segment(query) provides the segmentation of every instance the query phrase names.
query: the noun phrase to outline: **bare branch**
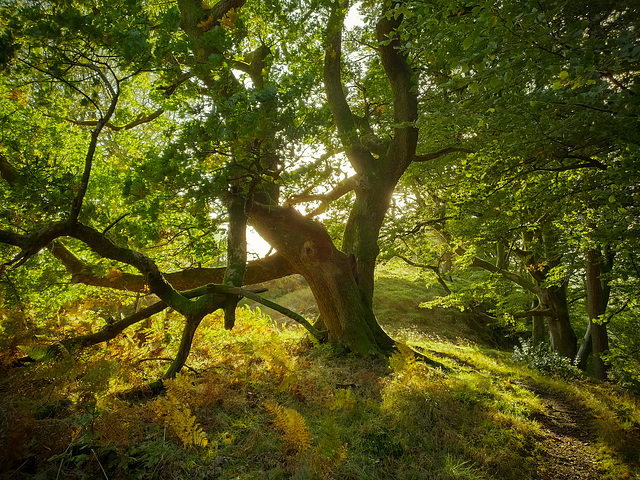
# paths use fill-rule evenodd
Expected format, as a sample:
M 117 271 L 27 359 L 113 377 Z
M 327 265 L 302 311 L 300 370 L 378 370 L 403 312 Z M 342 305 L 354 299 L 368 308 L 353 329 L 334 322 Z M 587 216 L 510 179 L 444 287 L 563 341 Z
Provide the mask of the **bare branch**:
M 448 286 L 442 278 L 440 274 L 439 267 L 435 266 L 414 262 L 407 258 L 401 255 L 397 254 L 396 253 L 395 257 L 400 258 L 408 264 L 420 268 L 427 269 L 432 271 L 436 274 L 438 282 L 444 289 L 448 296 L 452 293 Z

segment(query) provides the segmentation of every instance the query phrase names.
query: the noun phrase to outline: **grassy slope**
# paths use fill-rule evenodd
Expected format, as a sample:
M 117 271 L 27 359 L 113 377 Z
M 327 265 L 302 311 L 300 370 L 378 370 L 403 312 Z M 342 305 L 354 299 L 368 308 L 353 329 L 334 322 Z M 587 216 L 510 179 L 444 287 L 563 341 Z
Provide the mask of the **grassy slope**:
M 554 478 L 546 473 L 542 426 L 539 421 L 545 406 L 533 389 L 557 392 L 585 411 L 592 435 L 588 448 L 597 460 L 600 478 L 635 478 L 640 457 L 637 434 L 640 423 L 639 401 L 613 386 L 550 379 L 513 363 L 508 352 L 489 348 L 475 327 L 456 314 L 424 311 L 417 308 L 425 287 L 418 279 L 385 277 L 381 273 L 376 308 L 385 328 L 414 346 L 432 354 L 452 369 L 447 374 L 415 362 L 407 351 L 392 358 L 389 365 L 375 358 L 359 359 L 327 346 L 313 346 L 297 326 L 282 326 L 247 309 L 241 310 L 237 327 L 231 332 L 223 331 L 219 314 L 208 317 L 199 331 L 188 363 L 198 374 L 187 372 L 188 377 L 171 385 L 167 397 L 131 400 L 122 393 L 160 375 L 167 362 L 147 359 L 171 357 L 180 328 L 179 319 L 171 315 L 157 317 L 145 343 L 139 343 L 132 333 L 79 356 L 3 372 L 0 384 L 0 473 L 10 474 L 12 478 L 231 478 L 448 479 L 523 479 Z M 309 294 L 298 290 L 281 295 L 281 301 L 293 307 Z

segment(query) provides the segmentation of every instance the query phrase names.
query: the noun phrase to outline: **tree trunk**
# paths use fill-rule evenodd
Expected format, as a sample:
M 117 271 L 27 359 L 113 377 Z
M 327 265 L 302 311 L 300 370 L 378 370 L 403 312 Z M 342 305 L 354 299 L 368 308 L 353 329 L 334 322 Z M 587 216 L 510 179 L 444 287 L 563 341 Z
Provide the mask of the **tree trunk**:
M 374 277 L 376 262 L 379 253 L 378 236 L 388 207 L 395 183 L 389 187 L 380 185 L 381 181 L 376 182 L 375 188 L 368 180 L 363 180 L 356 190 L 356 198 L 347 223 L 343 240 L 342 251 L 355 256 L 355 271 L 357 275 L 357 284 L 368 307 L 371 308 L 373 303 Z
M 275 206 L 261 206 L 254 204 L 249 215 L 250 223 L 262 237 L 278 250 L 307 281 L 316 299 L 324 327 L 328 332 L 329 340 L 343 344 L 356 353 L 363 355 L 373 352 L 388 354 L 393 350 L 395 343 L 378 324 L 369 302 L 360 290 L 348 255 L 336 249 L 325 228 L 320 224 L 303 216 L 291 208 Z
M 507 253 L 505 249 L 505 243 L 499 240 L 496 244 L 496 267 L 500 269 L 507 269 Z
M 546 338 L 545 317 L 538 315 L 531 316 L 532 330 L 532 345 L 535 347 L 540 344 L 545 342 Z M 537 297 L 532 301 L 531 308 L 532 310 L 536 309 L 539 305 L 539 301 Z
M 556 352 L 560 355 L 568 358 L 574 361 L 577 351 L 577 337 L 571 325 L 568 309 L 566 295 L 566 287 L 564 284 L 560 286 L 554 286 L 542 288 L 541 305 L 553 311 L 554 316 L 547 316 L 547 320 L 549 327 L 551 350 Z
M 532 343 L 534 347 L 540 344 L 545 342 L 547 338 L 546 334 L 545 321 L 545 317 L 541 316 L 532 316 Z
M 241 287 L 243 283 L 246 266 L 247 253 L 246 232 L 247 217 L 245 212 L 246 204 L 245 198 L 236 192 L 231 192 L 227 205 L 228 219 L 227 246 L 227 268 L 223 283 L 226 285 Z M 235 311 L 240 297 L 236 296 L 229 296 L 224 307 L 224 326 L 226 330 L 231 330 L 235 324 Z
M 584 371 L 587 367 L 587 363 L 588 359 L 592 352 L 592 324 L 590 321 L 584 336 L 583 342 L 580 347 L 578 352 L 576 361 L 578 368 Z
M 606 264 L 600 248 L 595 248 L 588 251 L 586 257 L 586 283 L 588 315 L 589 313 L 591 335 L 594 358 L 595 375 L 598 380 L 606 380 L 608 367 L 600 355 L 608 351 L 609 347 L 606 322 L 603 322 L 600 317 L 605 313 L 609 297 L 610 289 L 602 279 L 601 275 L 610 269 L 612 258 Z

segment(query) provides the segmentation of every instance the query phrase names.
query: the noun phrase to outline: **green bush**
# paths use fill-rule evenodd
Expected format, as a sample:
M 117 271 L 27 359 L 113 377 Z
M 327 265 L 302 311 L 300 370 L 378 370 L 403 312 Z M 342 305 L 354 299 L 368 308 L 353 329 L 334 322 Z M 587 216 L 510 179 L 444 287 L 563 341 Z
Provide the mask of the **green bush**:
M 548 375 L 569 379 L 570 378 L 578 378 L 583 375 L 571 359 L 561 356 L 554 352 L 549 351 L 548 346 L 542 343 L 534 346 L 530 339 L 520 339 L 520 346 L 515 346 L 512 358 L 514 361 L 528 365 L 529 367 Z

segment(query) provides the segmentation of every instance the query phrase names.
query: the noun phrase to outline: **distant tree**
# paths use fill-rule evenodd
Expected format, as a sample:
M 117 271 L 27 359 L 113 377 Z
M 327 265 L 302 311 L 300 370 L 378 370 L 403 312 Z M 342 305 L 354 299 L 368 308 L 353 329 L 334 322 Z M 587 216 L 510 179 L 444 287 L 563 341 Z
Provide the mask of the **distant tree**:
M 406 185 L 421 185 L 437 208 L 432 207 L 433 217 L 421 219 L 423 226 L 435 225 L 448 236 L 455 251 L 478 252 L 486 258 L 467 256 L 468 263 L 510 279 L 539 298 L 534 313 L 544 314 L 550 323 L 552 348 L 569 357 L 576 356 L 576 337 L 569 321 L 566 292 L 571 273 L 589 272 L 590 302 L 591 318 L 603 315 L 602 308 L 606 308 L 607 288 L 595 294 L 591 265 L 602 265 L 605 282 L 616 283 L 603 264 L 588 261 L 599 250 L 637 252 L 628 239 L 635 227 L 633 199 L 638 181 L 638 75 L 640 55 L 638 28 L 640 12 L 626 2 L 593 2 L 588 5 L 565 1 L 477 3 L 467 7 L 455 2 L 406 3 L 400 9 L 407 17 L 404 44 L 420 60 L 422 109 L 418 120 L 423 138 L 432 138 L 431 144 L 421 144 L 419 148 L 473 151 L 461 161 L 424 157 L 427 163 L 412 165 L 406 176 Z M 494 261 L 496 249 L 522 259 L 530 275 L 508 271 L 502 261 Z

